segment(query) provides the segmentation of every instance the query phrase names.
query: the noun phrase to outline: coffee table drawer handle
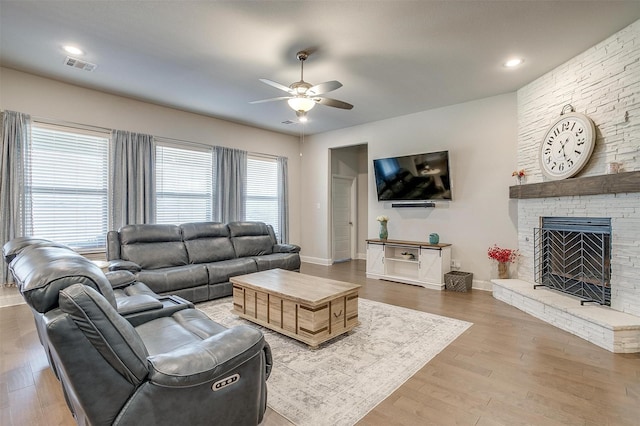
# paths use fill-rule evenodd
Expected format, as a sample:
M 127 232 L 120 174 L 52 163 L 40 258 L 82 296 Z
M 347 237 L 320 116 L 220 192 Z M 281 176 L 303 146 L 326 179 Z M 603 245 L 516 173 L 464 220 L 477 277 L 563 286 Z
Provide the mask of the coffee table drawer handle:
M 339 313 L 335 313 L 335 311 L 333 314 L 335 318 L 339 318 L 342 314 L 342 310 L 341 309 Z

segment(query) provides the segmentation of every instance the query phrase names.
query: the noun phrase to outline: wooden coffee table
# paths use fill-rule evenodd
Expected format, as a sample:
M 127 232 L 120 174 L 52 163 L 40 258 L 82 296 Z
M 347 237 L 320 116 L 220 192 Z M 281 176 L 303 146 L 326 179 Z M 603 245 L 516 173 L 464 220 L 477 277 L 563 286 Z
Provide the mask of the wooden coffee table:
M 317 277 L 280 269 L 275 269 L 233 277 L 229 280 L 233 283 L 233 313 L 248 320 L 315 347 L 326 341 L 351 330 L 358 325 L 358 292 L 360 285 Z

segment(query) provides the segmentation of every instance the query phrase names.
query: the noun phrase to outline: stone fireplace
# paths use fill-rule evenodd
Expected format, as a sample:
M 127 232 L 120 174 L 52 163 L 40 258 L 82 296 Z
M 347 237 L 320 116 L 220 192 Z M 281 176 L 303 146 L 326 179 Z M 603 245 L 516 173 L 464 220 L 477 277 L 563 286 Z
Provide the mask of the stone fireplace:
M 510 187 L 510 199 L 517 211 L 516 219 L 518 247 L 522 255 L 518 264 L 517 278 L 512 280 L 494 280 L 494 296 L 552 324 L 614 352 L 640 352 L 640 191 L 640 100 L 636 90 L 640 82 L 638 67 L 640 56 L 640 20 L 622 30 L 518 90 L 518 123 L 517 170 L 525 169 L 527 184 Z M 573 255 L 565 256 L 559 264 L 539 250 L 534 229 L 541 228 L 542 217 L 610 219 L 608 267 L 603 257 L 600 268 L 593 268 L 586 273 L 595 277 L 586 277 L 573 269 Z M 539 161 L 540 143 L 547 128 L 567 104 L 571 104 L 575 110 L 590 117 L 596 128 L 596 143 L 592 156 L 577 177 L 552 182 L 543 176 Z M 591 295 L 577 297 L 543 287 L 533 288 L 544 273 L 549 273 L 562 287 L 582 286 L 585 282 L 597 290 L 605 290 L 605 304 L 579 303 L 585 299 L 592 299 Z M 608 174 L 608 163 L 622 163 L 622 173 Z M 536 254 L 548 262 L 538 269 L 535 262 Z M 596 269 L 601 269 L 604 273 L 599 278 Z
M 510 195 L 518 203 L 518 247 L 522 255 L 518 265 L 518 279 L 494 281 L 494 296 L 541 319 L 613 352 L 640 352 L 640 170 L 612 175 L 601 175 L 576 178 L 560 182 L 542 182 L 510 188 Z M 563 285 L 582 288 L 584 284 L 593 291 L 587 294 L 567 295 L 546 288 L 534 287 L 545 272 Z M 566 238 L 564 242 L 555 248 L 556 257 L 541 250 L 541 237 L 536 229 L 544 228 L 546 223 L 552 244 L 557 244 L 559 238 Z M 579 234 L 595 242 L 588 252 L 579 255 L 573 252 L 575 245 L 583 243 Z M 598 292 L 604 293 L 604 304 L 582 303 Z M 536 256 L 542 257 L 543 263 L 536 266 Z M 580 263 L 590 263 L 586 270 L 580 267 Z M 579 263 L 576 256 L 583 256 Z

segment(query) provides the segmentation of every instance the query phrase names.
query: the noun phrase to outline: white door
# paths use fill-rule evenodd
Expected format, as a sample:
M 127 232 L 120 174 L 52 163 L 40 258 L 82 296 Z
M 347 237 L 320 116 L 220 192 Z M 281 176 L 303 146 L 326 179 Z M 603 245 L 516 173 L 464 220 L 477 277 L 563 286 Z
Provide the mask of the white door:
M 347 178 L 334 176 L 332 187 L 332 223 L 333 233 L 332 237 L 333 245 L 333 261 L 336 262 L 346 261 L 352 259 L 352 231 L 353 229 L 351 200 L 352 196 L 352 186 L 355 180 L 354 178 Z

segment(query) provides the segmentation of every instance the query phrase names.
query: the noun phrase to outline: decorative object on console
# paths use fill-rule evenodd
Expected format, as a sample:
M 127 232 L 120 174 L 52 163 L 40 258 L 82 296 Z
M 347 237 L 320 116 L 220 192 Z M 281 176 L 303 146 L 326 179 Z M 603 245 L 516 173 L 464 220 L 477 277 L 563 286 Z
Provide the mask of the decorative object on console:
M 564 105 L 559 118 L 554 120 L 545 134 L 540 147 L 540 162 L 542 171 L 549 179 L 556 180 L 566 179 L 575 175 L 585 166 L 593 152 L 596 137 L 595 126 L 591 119 L 584 114 L 576 113 L 572 105 Z
M 519 255 L 519 250 L 515 249 L 501 248 L 495 245 L 488 249 L 488 257 L 498 262 L 498 275 L 500 279 L 509 279 L 509 263 L 514 262 L 518 259 Z
M 512 172 L 512 176 L 517 178 L 518 183 L 520 186 L 523 182 L 526 176 L 526 173 L 524 169 L 521 169 L 521 170 Z
M 389 219 L 387 216 L 383 215 L 376 217 L 376 220 L 380 222 L 379 238 L 382 240 L 386 240 L 388 238 L 388 234 L 387 223 Z
M 439 235 L 436 233 L 431 233 L 429 236 L 429 243 L 434 245 L 439 243 Z

